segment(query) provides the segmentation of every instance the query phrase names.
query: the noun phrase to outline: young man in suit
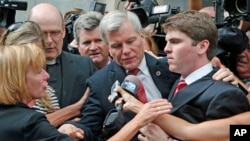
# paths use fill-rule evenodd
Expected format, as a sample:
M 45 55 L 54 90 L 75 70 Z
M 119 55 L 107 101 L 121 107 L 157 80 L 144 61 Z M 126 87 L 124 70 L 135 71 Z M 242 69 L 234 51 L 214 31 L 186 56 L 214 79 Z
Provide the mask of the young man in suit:
M 50 75 L 50 79 L 48 81 L 50 86 L 51 86 L 55 89 L 55 93 L 59 100 L 59 104 L 61 108 L 72 104 L 76 102 L 81 98 L 83 94 L 86 89 L 85 84 L 85 80 L 94 73 L 96 69 L 91 59 L 77 55 L 76 55 L 62 51 L 63 41 L 65 34 L 65 27 L 62 16 L 58 9 L 52 5 L 47 3 L 42 3 L 33 7 L 30 12 L 28 16 L 28 20 L 38 23 L 45 35 L 47 40 L 47 46 L 45 47 L 45 51 L 47 63 L 47 71 Z
M 217 43 L 218 34 L 216 26 L 208 14 L 195 11 L 187 11 L 173 16 L 166 20 L 164 27 L 166 34 L 166 38 L 167 43 L 164 51 L 166 52 L 170 71 L 181 74 L 181 76 L 175 83 L 169 95 L 168 100 L 172 103 L 173 107 L 171 113 L 176 116 L 186 120 L 192 123 L 200 123 L 200 122 L 214 119 L 218 119 L 232 116 L 249 110 L 249 103 L 245 95 L 241 89 L 231 84 L 219 81 L 213 80 L 212 76 L 217 69 L 213 67 L 210 61 L 214 56 Z M 178 80 L 183 80 L 186 82 L 187 86 L 176 92 Z

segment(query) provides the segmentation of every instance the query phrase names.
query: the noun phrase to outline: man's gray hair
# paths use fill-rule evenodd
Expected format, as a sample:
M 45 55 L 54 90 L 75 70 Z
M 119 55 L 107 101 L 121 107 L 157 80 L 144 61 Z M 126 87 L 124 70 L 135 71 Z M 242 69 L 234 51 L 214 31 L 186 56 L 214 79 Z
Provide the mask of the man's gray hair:
M 111 11 L 102 18 L 104 19 L 101 20 L 99 28 L 102 40 L 107 44 L 108 44 L 108 41 L 106 36 L 107 32 L 110 32 L 118 30 L 119 28 L 123 26 L 123 25 L 127 20 L 131 22 L 133 26 L 136 33 L 140 34 L 142 31 L 142 26 L 139 19 L 137 15 L 130 11 L 122 10 L 113 10 L 115 11 Z
M 103 17 L 104 16 L 100 13 L 95 11 L 90 11 L 86 13 L 79 16 L 76 20 L 74 24 L 73 33 L 74 33 L 74 37 L 76 40 L 78 44 L 79 42 L 79 34 L 80 30 L 84 29 L 85 30 L 90 30 L 94 29 L 99 26 L 100 22 Z

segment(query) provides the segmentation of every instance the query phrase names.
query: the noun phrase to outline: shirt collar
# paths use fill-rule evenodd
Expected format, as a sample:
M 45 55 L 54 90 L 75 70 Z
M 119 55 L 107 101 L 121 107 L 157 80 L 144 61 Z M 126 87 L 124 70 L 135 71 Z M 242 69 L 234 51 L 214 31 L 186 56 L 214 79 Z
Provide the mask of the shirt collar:
M 212 64 L 210 63 L 207 64 L 196 70 L 190 74 L 186 77 L 185 81 L 188 85 L 201 78 L 209 73 L 213 70 Z M 181 79 L 183 79 L 182 77 Z

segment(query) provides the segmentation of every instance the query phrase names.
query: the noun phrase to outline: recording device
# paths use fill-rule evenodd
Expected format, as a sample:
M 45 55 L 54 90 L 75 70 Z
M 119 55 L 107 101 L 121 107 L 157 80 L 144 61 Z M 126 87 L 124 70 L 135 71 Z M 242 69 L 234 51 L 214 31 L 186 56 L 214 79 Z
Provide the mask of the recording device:
M 121 103 L 115 108 L 109 111 L 104 121 L 102 131 L 102 135 L 104 138 L 108 138 L 113 135 L 118 131 L 121 129 L 124 124 L 124 116 L 122 111 L 123 103 Z M 133 75 L 128 75 L 124 80 L 121 85 L 122 88 L 129 93 L 134 96 L 136 96 L 139 87 L 138 85 L 140 81 L 140 80 Z M 115 81 L 111 88 L 111 103 L 115 103 L 115 101 L 122 96 L 118 93 L 114 91 L 114 87 L 115 88 L 120 85 L 119 81 Z
M 0 0 L 0 27 L 2 28 L 6 28 L 15 22 L 15 18 L 16 10 L 25 10 L 23 11 L 27 10 L 27 2 L 20 1 L 4 0 Z
M 224 0 L 224 6 L 223 6 L 225 10 L 230 14 L 228 15 L 235 16 L 242 16 L 247 18 L 248 19 L 249 19 L 250 9 L 250 0 Z
M 130 2 L 135 2 L 135 4 L 128 10 L 133 12 L 138 16 L 143 27 L 145 27 L 149 24 L 156 24 L 156 23 L 160 24 L 164 22 L 168 17 L 179 12 L 180 11 L 180 7 L 172 7 L 169 5 L 158 5 L 158 2 L 155 0 L 127 0 Z
M 221 60 L 222 64 L 223 64 L 231 70 L 234 74 L 238 76 L 237 69 L 236 71 L 237 63 L 237 56 L 245 50 L 248 46 L 248 40 L 249 40 L 245 32 L 236 27 L 230 26 L 225 26 L 218 29 L 218 44 L 216 52 L 216 56 Z
M 216 12 L 215 24 L 217 25 L 218 31 L 218 48 L 217 46 L 216 56 L 220 59 L 222 63 L 230 69 L 233 73 L 237 75 L 236 65 L 237 57 L 241 52 L 245 50 L 248 45 L 248 38 L 245 33 L 245 32 L 238 29 L 238 26 L 240 22 L 240 20 L 250 20 L 249 16 L 250 8 L 250 0 L 215 0 Z M 224 11 L 228 12 L 229 16 L 228 16 L 224 18 Z
M 95 11 L 99 12 L 104 15 L 105 13 L 106 4 L 94 1 L 91 1 L 91 2 L 90 6 L 89 11 Z
M 157 45 L 158 49 L 158 56 L 166 56 L 165 52 L 163 51 L 166 43 L 165 40 L 165 34 L 163 30 L 162 29 L 161 24 L 164 23 L 167 18 L 171 16 L 180 12 L 180 7 L 176 6 L 166 5 L 158 5 L 158 2 L 155 0 L 127 0 L 130 2 L 135 2 L 135 4 L 129 9 L 128 10 L 133 12 L 138 16 L 140 21 L 142 25 L 142 27 L 145 27 L 149 25 L 149 24 L 153 24 L 154 26 L 154 30 L 158 31 L 153 35 L 152 36 L 154 40 Z
M 250 21 L 250 0 L 215 0 L 214 3 L 216 10 L 216 25 L 220 27 L 219 28 L 223 26 L 223 25 L 230 26 L 238 26 L 240 20 Z M 227 11 L 229 15 L 229 16 L 224 18 L 224 11 Z
M 110 102 L 114 104 L 116 100 L 120 97 L 122 96 L 113 90 L 118 87 L 119 85 L 120 87 L 120 84 L 118 80 L 117 79 L 113 85 L 112 85 L 111 89 Z
M 76 20 L 81 14 L 72 14 L 66 19 L 64 20 L 66 21 L 64 21 L 67 34 L 68 42 L 69 42 L 73 41 L 74 37 L 73 28 L 74 28 L 74 24 Z
M 76 20 L 81 14 L 73 13 L 75 14 L 71 14 L 68 18 L 64 20 L 66 32 L 63 42 L 64 42 L 63 45 L 63 50 L 67 52 L 69 52 L 73 54 L 80 54 L 78 48 L 70 46 L 69 43 L 73 41 L 74 39 L 74 34 L 73 32 L 74 24 Z

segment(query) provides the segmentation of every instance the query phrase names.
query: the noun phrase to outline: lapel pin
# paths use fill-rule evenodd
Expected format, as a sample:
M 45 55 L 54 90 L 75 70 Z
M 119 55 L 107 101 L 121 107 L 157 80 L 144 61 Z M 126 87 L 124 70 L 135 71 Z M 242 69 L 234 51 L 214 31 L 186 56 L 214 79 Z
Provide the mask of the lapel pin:
M 156 73 L 156 76 L 160 76 L 161 74 L 160 70 L 159 72 L 158 70 Z

